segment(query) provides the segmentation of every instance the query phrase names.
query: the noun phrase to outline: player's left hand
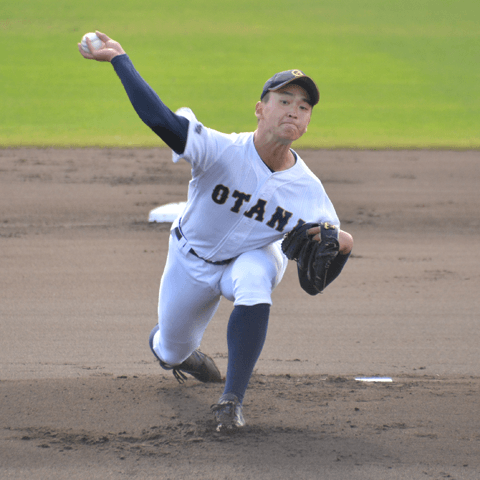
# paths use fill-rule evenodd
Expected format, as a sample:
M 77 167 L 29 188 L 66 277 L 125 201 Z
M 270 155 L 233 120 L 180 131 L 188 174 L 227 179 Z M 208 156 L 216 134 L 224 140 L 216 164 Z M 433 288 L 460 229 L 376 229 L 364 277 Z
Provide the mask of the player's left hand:
M 89 48 L 92 53 L 88 53 L 83 50 L 80 43 L 78 43 L 79 52 L 84 58 L 104 62 L 110 62 L 115 56 L 127 53 L 123 49 L 120 44 L 103 33 L 96 31 L 97 36 L 102 42 L 102 47 L 96 50 L 94 49 L 90 40 L 87 36 L 86 41 Z
M 315 226 L 317 227 L 310 228 L 306 233 L 310 236 L 312 236 L 312 240 L 314 240 L 320 242 L 321 242 L 321 227 L 319 226 Z

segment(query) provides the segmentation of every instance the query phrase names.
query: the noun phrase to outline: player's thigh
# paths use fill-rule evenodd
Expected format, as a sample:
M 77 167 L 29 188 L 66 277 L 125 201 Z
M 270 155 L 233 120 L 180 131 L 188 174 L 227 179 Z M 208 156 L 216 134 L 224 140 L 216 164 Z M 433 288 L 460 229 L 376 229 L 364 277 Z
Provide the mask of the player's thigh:
M 220 299 L 219 292 L 212 288 L 211 283 L 216 273 L 210 271 L 208 264 L 191 255 L 184 255 L 175 248 L 172 240 L 160 286 L 158 306 L 158 320 L 161 333 L 164 342 L 182 344 L 192 342 L 197 348 L 205 329 L 218 307 Z
M 285 272 L 288 261 L 281 251 L 280 241 L 259 249 L 253 250 L 242 254 L 238 257 L 229 266 L 224 273 L 220 284 L 222 295 L 234 302 L 235 305 L 253 305 L 261 303 L 266 303 L 271 304 L 271 294 L 275 288 L 280 282 Z

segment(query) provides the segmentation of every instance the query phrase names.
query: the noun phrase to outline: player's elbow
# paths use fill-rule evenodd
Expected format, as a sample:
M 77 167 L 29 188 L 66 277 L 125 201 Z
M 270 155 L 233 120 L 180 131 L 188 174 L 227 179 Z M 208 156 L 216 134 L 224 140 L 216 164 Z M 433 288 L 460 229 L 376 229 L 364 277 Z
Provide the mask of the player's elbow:
M 340 230 L 339 235 L 339 253 L 343 255 L 348 255 L 346 254 L 352 253 L 351 252 L 353 248 L 353 237 L 349 233 L 342 230 Z

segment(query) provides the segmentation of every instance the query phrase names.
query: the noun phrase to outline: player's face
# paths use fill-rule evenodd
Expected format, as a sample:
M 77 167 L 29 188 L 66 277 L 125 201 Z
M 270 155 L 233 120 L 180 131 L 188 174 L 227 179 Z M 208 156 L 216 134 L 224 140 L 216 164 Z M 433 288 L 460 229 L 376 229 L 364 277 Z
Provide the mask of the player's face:
M 308 102 L 308 95 L 304 89 L 297 85 L 287 85 L 286 87 L 274 92 L 270 92 L 270 96 L 267 103 L 261 102 L 257 103 L 256 115 L 259 121 L 258 128 L 283 143 L 290 143 L 301 137 L 306 131 L 311 118 L 312 107 Z

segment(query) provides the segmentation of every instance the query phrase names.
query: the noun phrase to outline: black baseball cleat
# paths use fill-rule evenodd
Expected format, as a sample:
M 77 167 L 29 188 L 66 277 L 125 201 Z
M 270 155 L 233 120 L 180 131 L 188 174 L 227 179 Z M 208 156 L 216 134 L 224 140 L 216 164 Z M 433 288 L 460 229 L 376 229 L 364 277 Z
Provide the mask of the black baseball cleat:
M 242 405 L 237 396 L 231 393 L 226 393 L 221 396 L 217 404 L 212 405 L 211 410 L 214 415 L 217 426 L 216 428 L 217 432 L 231 432 L 245 426 L 246 424 L 242 411 Z
M 159 358 L 153 348 L 153 339 L 155 334 L 158 330 L 158 325 L 156 325 L 150 334 L 149 343 L 151 349 L 155 357 L 159 362 L 161 367 L 166 370 L 172 370 L 174 376 L 179 383 L 183 383 L 187 378 L 185 373 L 190 375 L 204 383 L 212 382 L 213 383 L 219 383 L 223 381 L 220 373 L 213 359 L 196 349 L 185 361 L 178 365 L 170 365 Z
M 167 369 L 172 369 L 175 378 L 181 383 L 188 378 L 183 373 L 187 373 L 203 383 L 213 382 L 214 383 L 218 383 L 222 382 L 222 377 L 213 359 L 196 349 L 186 360 L 179 365 L 171 367 L 167 365 Z

